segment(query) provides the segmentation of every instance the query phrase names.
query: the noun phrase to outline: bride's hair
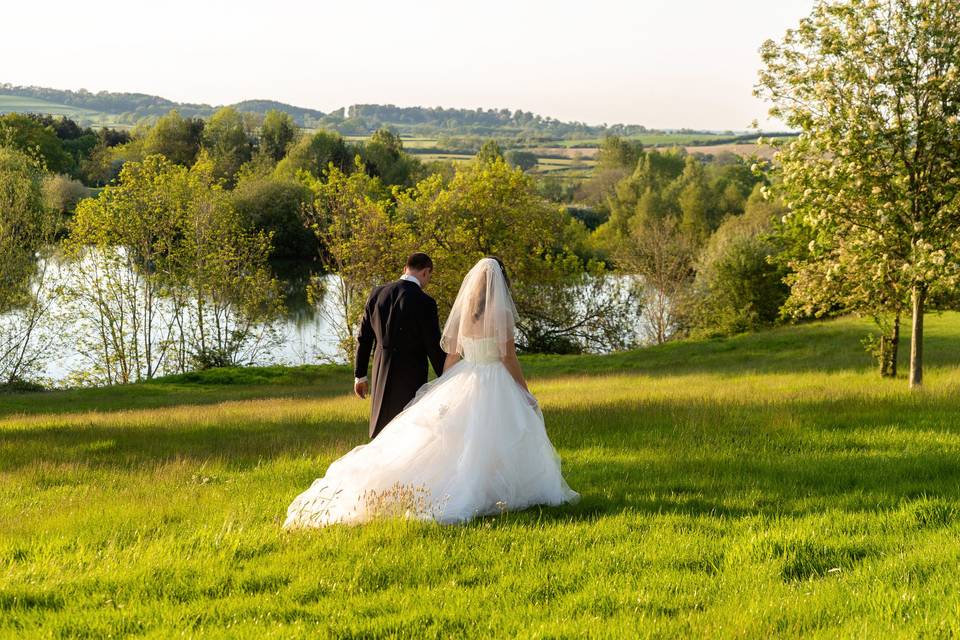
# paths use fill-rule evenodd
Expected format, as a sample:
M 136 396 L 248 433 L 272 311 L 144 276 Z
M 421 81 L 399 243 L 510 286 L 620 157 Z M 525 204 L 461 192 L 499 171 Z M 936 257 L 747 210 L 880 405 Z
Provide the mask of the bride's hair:
M 490 255 L 485 257 L 493 260 L 497 262 L 500 267 L 503 277 L 509 289 L 511 284 L 509 276 L 506 268 L 502 260 L 498 256 Z
M 502 357 L 511 351 L 518 315 L 511 293 L 504 263 L 498 257 L 490 256 L 479 260 L 465 276 L 445 324 L 441 339 L 441 347 L 448 353 L 462 353 L 462 340 L 468 338 L 475 339 L 482 338 L 496 340 Z
M 486 307 L 486 279 L 480 279 L 478 285 L 473 293 L 472 304 L 473 311 L 472 316 L 474 321 L 478 321 L 482 316 Z M 510 288 L 510 281 L 504 263 L 499 257 L 490 255 L 484 258 L 493 260 L 499 265 L 501 273 L 509 291 Z

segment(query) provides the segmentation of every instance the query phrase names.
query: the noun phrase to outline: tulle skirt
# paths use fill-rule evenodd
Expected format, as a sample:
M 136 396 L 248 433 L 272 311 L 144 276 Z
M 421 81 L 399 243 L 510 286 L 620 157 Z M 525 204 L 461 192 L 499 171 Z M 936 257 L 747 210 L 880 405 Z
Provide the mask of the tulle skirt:
M 575 501 L 580 496 L 568 486 L 561 474 L 559 457 L 547 436 L 542 415 L 533 397 L 520 388 L 500 362 L 481 364 L 463 360 L 439 378 L 421 388 L 416 397 L 371 443 L 359 446 L 331 464 L 324 477 L 318 479 L 290 505 L 284 528 L 320 526 L 336 523 L 362 523 L 378 517 L 416 518 L 444 523 L 460 523 L 481 515 L 490 515 L 540 504 L 555 505 Z

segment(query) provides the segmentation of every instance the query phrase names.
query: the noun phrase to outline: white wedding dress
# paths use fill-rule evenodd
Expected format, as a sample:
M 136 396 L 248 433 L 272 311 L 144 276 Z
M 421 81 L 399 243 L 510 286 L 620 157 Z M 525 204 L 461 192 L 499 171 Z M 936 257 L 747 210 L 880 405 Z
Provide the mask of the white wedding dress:
M 557 505 L 578 499 L 561 475 L 560 460 L 546 433 L 542 414 L 533 397 L 518 385 L 501 361 L 501 349 L 496 338 L 472 338 L 462 335 L 458 347 L 463 359 L 417 393 L 417 397 L 371 443 L 359 446 L 331 464 L 325 476 L 318 479 L 290 505 L 284 527 L 291 528 L 365 522 L 384 515 L 459 523 L 481 516 L 538 505 Z

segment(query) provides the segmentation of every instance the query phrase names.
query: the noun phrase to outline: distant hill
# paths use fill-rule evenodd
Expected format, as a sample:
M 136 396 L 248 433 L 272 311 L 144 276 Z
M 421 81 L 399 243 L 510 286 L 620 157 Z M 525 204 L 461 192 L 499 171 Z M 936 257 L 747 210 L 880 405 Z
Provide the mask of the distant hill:
M 310 120 L 320 120 L 326 115 L 322 112 L 314 109 L 299 107 L 276 101 L 270 100 L 247 100 L 231 105 L 241 112 L 248 112 L 264 114 L 272 110 L 277 110 L 287 113 L 293 117 L 296 122 L 302 126 Z
M 287 113 L 302 127 L 331 129 L 345 135 L 366 136 L 383 127 L 389 128 L 404 136 L 497 138 L 506 139 L 529 146 L 541 142 L 563 140 L 591 143 L 607 135 L 638 137 L 657 132 L 640 125 L 590 125 L 578 121 L 567 122 L 521 110 L 499 109 L 466 109 L 435 107 L 401 107 L 393 105 L 357 104 L 328 113 L 271 100 L 247 100 L 231 105 L 243 112 L 262 114 L 274 109 Z M 32 86 L 18 86 L 0 83 L 0 112 L 33 112 L 68 116 L 82 125 L 128 127 L 157 118 L 176 108 L 183 116 L 207 118 L 220 107 L 197 103 L 180 103 L 158 96 L 139 93 L 93 92 L 82 89 L 74 91 Z M 678 132 L 694 134 L 697 142 L 712 141 L 717 132 L 675 130 L 670 132 L 671 138 Z

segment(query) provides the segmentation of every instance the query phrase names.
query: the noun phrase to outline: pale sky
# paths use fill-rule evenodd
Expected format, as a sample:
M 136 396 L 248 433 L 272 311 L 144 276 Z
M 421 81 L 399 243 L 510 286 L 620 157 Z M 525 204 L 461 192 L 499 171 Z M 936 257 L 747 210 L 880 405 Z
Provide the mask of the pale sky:
M 17 1 L 5 5 L 0 50 L 0 82 L 74 89 L 144 92 L 182 101 L 225 104 L 253 98 L 273 99 L 326 112 L 355 103 L 390 103 L 403 106 L 485 107 L 521 109 L 565 120 L 580 120 L 591 124 L 623 122 L 661 128 L 746 129 L 754 117 L 767 127 L 766 106 L 750 94 L 760 65 L 758 49 L 766 38 L 778 38 L 811 10 L 815 0 L 488 0 L 477 2 L 340 0 L 336 2 L 279 0 L 51 1 Z

